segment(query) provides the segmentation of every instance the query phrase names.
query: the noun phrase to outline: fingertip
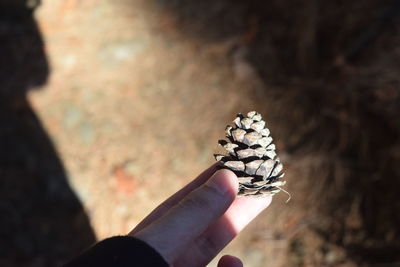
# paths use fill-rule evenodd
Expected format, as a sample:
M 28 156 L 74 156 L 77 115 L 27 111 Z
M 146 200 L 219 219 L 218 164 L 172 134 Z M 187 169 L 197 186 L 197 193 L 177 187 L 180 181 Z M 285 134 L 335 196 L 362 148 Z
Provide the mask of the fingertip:
M 217 267 L 243 267 L 243 265 L 242 261 L 238 258 L 234 256 L 230 255 L 224 255 L 219 261 Z
M 272 200 L 272 196 L 260 197 L 254 197 L 250 196 L 248 197 L 241 197 L 237 199 L 235 204 L 239 207 L 252 207 L 252 209 L 258 212 L 260 212 L 266 208 L 271 204 Z
M 226 194 L 231 195 L 230 196 L 233 201 L 236 197 L 238 190 L 239 184 L 237 178 L 237 177 L 232 171 L 225 169 L 221 169 L 217 171 L 212 175 L 212 176 L 206 183 L 206 185 L 210 186 L 216 189 L 223 194 Z
M 272 197 L 262 197 L 258 198 L 250 197 L 238 197 L 227 211 L 224 216 L 229 220 L 232 226 L 236 233 L 238 233 L 252 221 L 256 217 L 271 204 Z
M 257 207 L 261 210 L 262 210 L 266 208 L 271 204 L 272 200 L 272 196 L 267 196 L 265 197 L 253 198 L 250 200 L 253 204 L 253 205 Z

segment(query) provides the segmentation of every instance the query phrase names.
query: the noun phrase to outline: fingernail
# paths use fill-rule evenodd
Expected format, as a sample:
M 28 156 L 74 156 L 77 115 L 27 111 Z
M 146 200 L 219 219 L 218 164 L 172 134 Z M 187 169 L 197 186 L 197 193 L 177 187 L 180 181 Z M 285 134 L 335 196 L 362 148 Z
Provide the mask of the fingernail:
M 222 194 L 226 194 L 231 193 L 236 195 L 236 194 L 238 190 L 238 183 L 236 175 L 232 172 L 228 170 L 224 169 L 223 169 L 216 171 L 212 176 L 206 183 L 207 185 L 216 189 Z

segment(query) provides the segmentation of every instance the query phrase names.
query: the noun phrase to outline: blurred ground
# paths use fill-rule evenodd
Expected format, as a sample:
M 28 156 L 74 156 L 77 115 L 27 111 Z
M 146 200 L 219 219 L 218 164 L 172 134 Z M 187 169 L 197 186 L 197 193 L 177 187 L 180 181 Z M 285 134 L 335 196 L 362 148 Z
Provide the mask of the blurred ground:
M 286 196 L 278 195 L 271 206 L 224 251 L 241 257 L 247 266 L 398 266 L 400 262 L 400 203 L 397 199 L 400 183 L 397 165 L 400 159 L 399 82 L 398 72 L 400 65 L 398 1 L 286 1 L 96 0 L 45 0 L 28 21 L 18 22 L 31 32 L 23 35 L 12 19 L 2 21 L 1 36 L 11 45 L 0 44 L 2 58 L 12 58 L 1 69 L 3 74 L 1 110 L 1 169 L 8 187 L 3 187 L 10 197 L 1 197 L 1 204 L 14 220 L 0 219 L 2 229 L 21 229 L 25 225 L 40 225 L 47 230 L 37 233 L 29 227 L 9 253 L 0 253 L 1 266 L 50 266 L 63 261 L 97 239 L 126 233 L 160 202 L 188 182 L 214 161 L 212 155 L 217 149 L 217 142 L 236 113 L 256 110 L 263 114 L 272 133 L 286 168 L 287 189 L 292 193 L 292 200 L 285 205 Z M 16 48 L 11 37 L 31 36 Z M 76 221 L 74 231 L 63 223 Z M 58 203 L 69 203 L 73 208 L 66 209 Z M 8 231 L 2 235 L 11 240 L 13 236 Z M 76 237 L 76 245 L 72 246 L 71 236 Z M 25 249 L 31 247 L 56 249 Z M 19 51 L 31 51 L 22 56 Z M 60 201 L 55 197 L 66 194 Z M 56 202 L 44 206 L 51 199 Z

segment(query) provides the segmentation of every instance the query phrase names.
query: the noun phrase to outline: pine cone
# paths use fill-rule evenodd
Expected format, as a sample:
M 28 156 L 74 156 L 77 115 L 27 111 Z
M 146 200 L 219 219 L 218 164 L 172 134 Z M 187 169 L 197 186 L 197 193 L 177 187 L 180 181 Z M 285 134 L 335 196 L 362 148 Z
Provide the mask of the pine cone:
M 234 121 L 235 125 L 234 128 L 228 125 L 225 130 L 228 141 L 224 140 L 219 140 L 219 144 L 228 152 L 227 155 L 215 154 L 216 160 L 222 163 L 221 168 L 225 168 L 231 170 L 237 175 L 239 182 L 239 190 L 238 195 L 245 196 L 265 196 L 274 195 L 283 189 L 279 187 L 284 185 L 286 181 L 280 181 L 284 174 L 282 171 L 283 167 L 279 159 L 276 155 L 275 146 L 272 142 L 273 139 L 269 136 L 270 132 L 265 126 L 265 121 L 263 121 L 261 115 L 255 111 L 251 111 L 245 116 L 239 113 Z

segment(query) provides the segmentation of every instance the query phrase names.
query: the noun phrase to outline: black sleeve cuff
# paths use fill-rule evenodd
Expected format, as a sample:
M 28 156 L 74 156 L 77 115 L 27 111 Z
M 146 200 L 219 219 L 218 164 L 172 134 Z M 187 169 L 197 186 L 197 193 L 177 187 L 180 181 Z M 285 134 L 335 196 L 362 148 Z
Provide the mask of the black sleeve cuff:
M 64 267 L 107 267 L 140 267 L 168 267 L 169 265 L 157 251 L 143 241 L 133 237 L 125 236 L 116 236 L 104 240 L 98 243 L 84 253 L 65 265 Z

